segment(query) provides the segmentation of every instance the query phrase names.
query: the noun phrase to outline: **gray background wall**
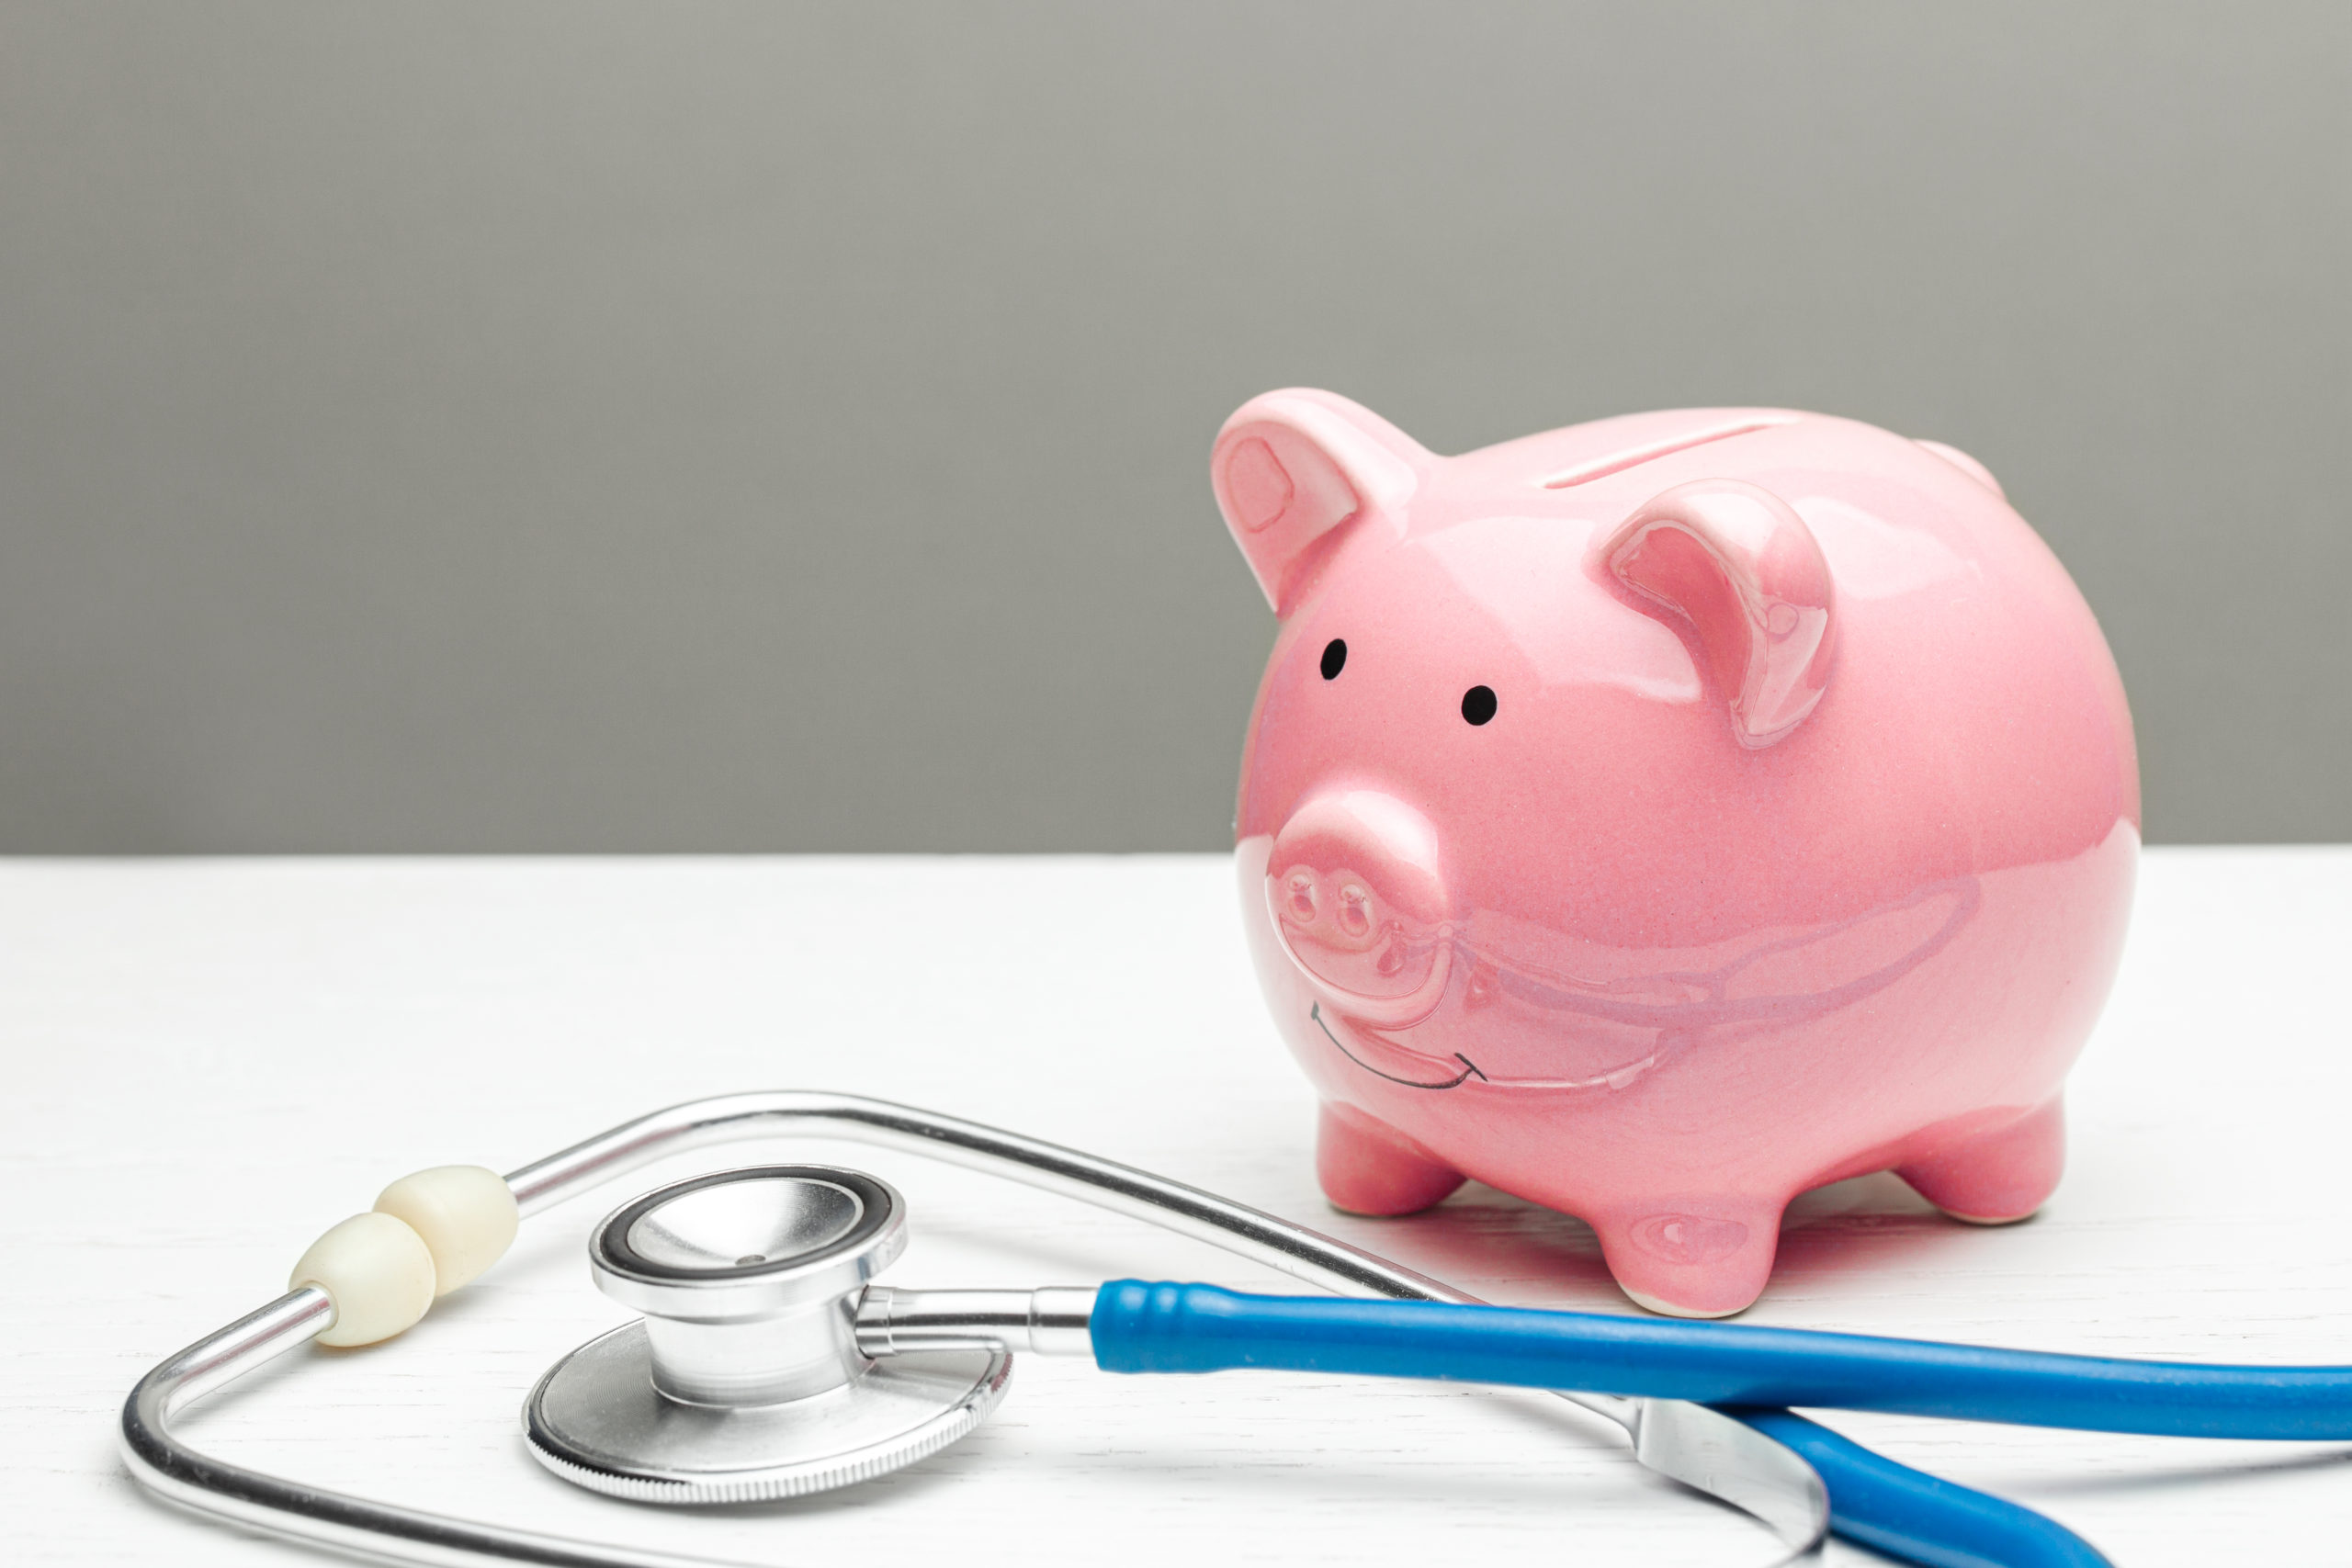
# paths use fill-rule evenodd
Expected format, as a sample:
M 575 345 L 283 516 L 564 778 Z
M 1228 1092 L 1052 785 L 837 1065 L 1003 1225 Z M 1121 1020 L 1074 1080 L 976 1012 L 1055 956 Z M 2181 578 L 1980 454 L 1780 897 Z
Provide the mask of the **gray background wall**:
M 1090 849 L 1220 846 L 1251 687 L 1273 629 L 1208 500 L 1204 450 L 1222 416 L 1258 389 L 1300 382 L 1347 391 L 1444 451 L 1645 406 L 1748 402 L 1817 407 L 1956 443 L 1987 460 L 2075 573 L 2108 628 L 2134 700 L 2153 840 L 2352 839 L 2352 629 L 2346 625 L 2352 9 L 2337 5 L 1067 6 L 25 5 L 0 11 L 0 840 L 7 851 Z

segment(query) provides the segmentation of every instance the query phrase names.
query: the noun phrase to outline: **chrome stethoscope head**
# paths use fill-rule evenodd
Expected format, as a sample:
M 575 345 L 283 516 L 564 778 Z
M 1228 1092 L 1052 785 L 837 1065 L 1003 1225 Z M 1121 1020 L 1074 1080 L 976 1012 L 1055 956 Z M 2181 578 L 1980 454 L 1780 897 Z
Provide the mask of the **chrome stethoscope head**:
M 1011 1373 L 1011 1351 L 995 1344 L 913 1350 L 876 1359 L 859 1348 L 858 1308 L 869 1282 L 905 1249 L 906 1205 L 892 1187 L 861 1172 L 814 1165 L 771 1165 L 701 1176 L 665 1186 L 620 1207 L 595 1228 L 588 1246 L 594 1280 L 602 1292 L 645 1315 L 569 1353 L 540 1380 L 524 1406 L 525 1427 L 533 1455 L 560 1476 L 605 1495 L 670 1504 L 734 1503 L 795 1496 L 869 1478 L 916 1461 L 971 1431 L 1000 1399 Z

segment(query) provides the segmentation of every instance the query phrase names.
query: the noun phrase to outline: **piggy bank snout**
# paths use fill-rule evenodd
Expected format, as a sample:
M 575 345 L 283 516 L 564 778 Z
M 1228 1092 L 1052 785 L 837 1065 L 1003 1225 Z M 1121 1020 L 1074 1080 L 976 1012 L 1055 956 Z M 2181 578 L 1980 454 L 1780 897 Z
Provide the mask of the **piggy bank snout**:
M 1434 829 L 1416 809 L 1391 796 L 1368 790 L 1315 796 L 1299 808 L 1276 836 L 1268 863 L 1267 901 L 1274 930 L 1289 956 L 1336 1008 L 1364 1021 L 1398 1026 L 1417 1021 L 1433 1010 L 1444 988 L 1450 960 L 1450 911 Z

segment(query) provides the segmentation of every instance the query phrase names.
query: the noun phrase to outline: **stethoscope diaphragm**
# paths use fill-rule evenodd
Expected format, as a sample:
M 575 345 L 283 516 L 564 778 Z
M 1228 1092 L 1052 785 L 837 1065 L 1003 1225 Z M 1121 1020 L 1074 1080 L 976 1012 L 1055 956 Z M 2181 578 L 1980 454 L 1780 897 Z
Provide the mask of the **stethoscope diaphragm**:
M 675 1505 L 740 1503 L 796 1496 L 863 1481 L 917 1461 L 967 1435 L 992 1410 L 1010 1379 L 1012 1355 L 1002 1347 L 917 1350 L 874 1359 L 858 1349 L 855 1312 L 865 1286 L 904 1250 L 906 1209 L 895 1189 L 862 1172 L 793 1164 L 726 1171 L 670 1184 L 622 1206 L 597 1226 L 589 1243 L 593 1274 L 600 1290 L 646 1314 L 570 1352 L 543 1376 L 525 1403 L 524 1425 L 533 1456 L 563 1479 L 612 1496 Z

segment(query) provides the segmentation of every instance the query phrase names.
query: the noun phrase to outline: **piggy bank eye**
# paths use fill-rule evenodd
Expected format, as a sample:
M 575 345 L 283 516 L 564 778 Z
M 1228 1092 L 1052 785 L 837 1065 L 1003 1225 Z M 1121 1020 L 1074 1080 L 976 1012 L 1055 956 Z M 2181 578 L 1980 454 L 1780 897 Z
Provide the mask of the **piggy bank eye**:
M 1484 726 L 1496 716 L 1498 705 L 1497 694 L 1491 688 L 1484 685 L 1471 687 L 1464 694 L 1461 703 L 1461 713 L 1465 721 L 1474 726 Z
M 1320 673 L 1327 682 L 1336 678 L 1344 667 L 1347 656 L 1347 647 L 1343 639 L 1334 638 L 1327 645 L 1322 653 L 1320 662 Z

